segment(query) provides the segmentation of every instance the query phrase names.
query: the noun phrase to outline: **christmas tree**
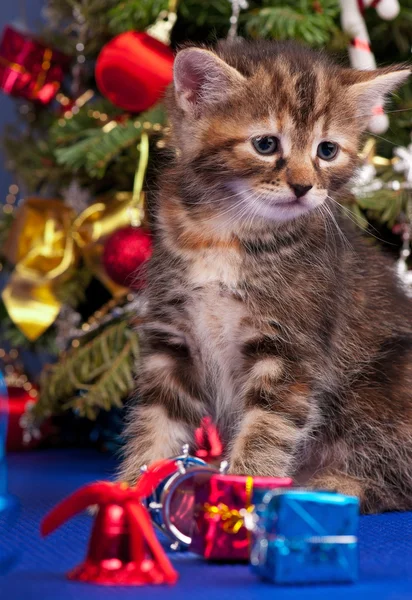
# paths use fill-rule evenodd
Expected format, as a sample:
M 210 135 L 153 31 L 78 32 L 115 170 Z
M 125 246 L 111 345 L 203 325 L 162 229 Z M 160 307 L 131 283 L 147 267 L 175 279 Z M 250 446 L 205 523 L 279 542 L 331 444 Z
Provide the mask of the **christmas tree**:
M 39 394 L 24 422 L 32 433 L 43 418 L 66 413 L 67 418 L 103 419 L 115 406 L 119 411 L 134 388 L 134 371 L 140 343 L 133 327 L 139 320 L 144 282 L 144 263 L 150 254 L 150 230 L 155 201 L 156 175 L 167 163 L 171 151 L 168 146 L 168 126 L 162 102 L 163 92 L 172 79 L 173 52 L 185 42 L 212 44 L 224 37 L 241 44 L 241 38 L 295 39 L 311 47 L 325 49 L 355 68 L 373 68 L 374 56 L 378 65 L 405 61 L 410 57 L 412 33 L 412 0 L 384 0 L 349 3 L 336 0 L 230 0 L 44 0 L 44 15 L 47 23 L 43 32 L 29 33 L 7 27 L 0 46 L 0 84 L 4 92 L 16 97 L 19 118 L 4 132 L 3 143 L 16 184 L 10 187 L 0 218 L 1 268 L 6 276 L 0 304 L 1 357 L 12 363 L 18 361 L 18 350 L 25 348 L 35 353 L 46 350 L 53 359 L 39 373 Z M 411 221 L 412 151 L 412 85 L 403 87 L 384 115 L 382 108 L 374 115 L 362 154 L 363 168 L 344 209 L 364 230 L 391 243 L 396 257 L 402 249 L 399 270 L 407 281 Z M 19 364 L 7 366 L 24 385 L 28 384 Z

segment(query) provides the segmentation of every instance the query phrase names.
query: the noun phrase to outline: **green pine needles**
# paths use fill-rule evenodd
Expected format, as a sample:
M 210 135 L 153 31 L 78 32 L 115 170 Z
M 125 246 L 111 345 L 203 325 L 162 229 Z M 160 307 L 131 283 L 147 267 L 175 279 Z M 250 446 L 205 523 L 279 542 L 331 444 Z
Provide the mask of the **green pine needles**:
M 127 321 L 120 321 L 107 327 L 95 337 L 78 347 L 74 347 L 62 356 L 60 362 L 45 369 L 40 380 L 40 397 L 33 411 L 35 416 L 44 417 L 53 414 L 57 414 L 70 409 L 80 416 L 95 419 L 99 410 L 109 410 L 114 406 L 121 407 L 123 400 L 133 391 L 135 364 L 139 354 L 138 337 Z

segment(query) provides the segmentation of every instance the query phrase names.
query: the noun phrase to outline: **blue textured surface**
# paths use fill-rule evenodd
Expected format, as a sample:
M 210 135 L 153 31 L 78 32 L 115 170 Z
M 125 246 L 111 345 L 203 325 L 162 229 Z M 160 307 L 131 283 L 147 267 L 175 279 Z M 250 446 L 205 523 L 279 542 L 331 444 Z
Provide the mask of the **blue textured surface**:
M 360 531 L 360 581 L 353 585 L 328 585 L 304 587 L 279 587 L 259 581 L 245 565 L 211 565 L 189 554 L 178 554 L 172 559 L 180 575 L 180 580 L 175 587 L 127 588 L 107 588 L 65 581 L 64 573 L 80 561 L 85 553 L 92 518 L 86 515 L 74 519 L 45 540 L 41 540 L 38 533 L 40 519 L 51 506 L 84 483 L 110 477 L 114 464 L 106 456 L 87 451 L 48 451 L 24 453 L 9 456 L 10 491 L 20 497 L 23 508 L 21 517 L 13 540 L 0 537 L 0 543 L 17 542 L 24 553 L 13 571 L 0 578 L 0 599 L 11 600 L 202 600 L 271 600 L 275 598 L 283 600 L 344 600 L 364 600 L 370 598 L 374 600 L 412 600 L 412 513 L 362 517 Z

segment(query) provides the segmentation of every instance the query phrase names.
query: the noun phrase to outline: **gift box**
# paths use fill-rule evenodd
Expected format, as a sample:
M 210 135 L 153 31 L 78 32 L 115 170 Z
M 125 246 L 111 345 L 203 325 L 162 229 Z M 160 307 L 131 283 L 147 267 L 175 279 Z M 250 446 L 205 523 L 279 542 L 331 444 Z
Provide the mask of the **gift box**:
M 263 496 L 267 491 L 283 487 L 290 487 L 293 483 L 290 478 L 276 478 L 237 476 L 218 474 L 213 476 L 195 475 L 194 486 L 194 522 L 190 550 L 207 558 L 215 560 L 245 561 L 249 559 L 251 534 L 245 526 L 245 519 L 254 512 L 255 502 L 260 503 Z
M 259 509 L 253 533 L 251 560 L 252 570 L 264 579 L 279 584 L 289 583 L 352 582 L 358 578 L 358 563 L 357 535 L 359 518 L 359 499 L 331 492 L 303 490 L 267 492 Z
M 45 104 L 49 103 L 55 96 L 59 88 L 69 64 L 70 59 L 62 53 L 46 46 L 29 35 L 9 26 L 5 28 L 0 45 L 0 88 L 7 94 L 36 101 Z

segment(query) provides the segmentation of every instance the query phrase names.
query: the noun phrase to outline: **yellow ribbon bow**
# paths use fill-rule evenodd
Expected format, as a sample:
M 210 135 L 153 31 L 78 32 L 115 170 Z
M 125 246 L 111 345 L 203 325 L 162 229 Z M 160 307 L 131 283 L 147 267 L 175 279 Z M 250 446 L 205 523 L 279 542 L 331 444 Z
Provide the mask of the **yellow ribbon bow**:
M 246 507 L 240 510 L 234 509 L 230 509 L 225 503 L 220 503 L 217 505 L 212 505 L 206 502 L 203 506 L 203 510 L 208 514 L 212 516 L 218 516 L 222 523 L 222 527 L 225 532 L 231 534 L 237 534 L 244 525 L 245 524 L 244 519 L 245 513 L 252 513 L 254 509 L 254 505 L 251 504 L 251 500 L 253 489 L 253 477 L 248 476 L 245 483 L 246 489 Z
M 204 506 L 204 511 L 209 514 L 219 516 L 222 522 L 222 528 L 226 533 L 237 534 L 244 525 L 244 517 L 243 510 L 252 513 L 255 506 L 251 505 L 241 511 L 234 509 L 230 509 L 226 504 L 220 503 L 216 506 L 205 503 Z
M 113 282 L 105 272 L 101 260 L 106 237 L 119 228 L 130 224 L 137 226 L 141 224 L 143 217 L 144 194 L 142 190 L 148 159 L 149 143 L 147 134 L 143 132 L 140 145 L 140 157 L 133 192 L 118 192 L 111 202 L 98 202 L 88 207 L 78 216 L 61 201 L 53 199 L 28 198 L 20 208 L 8 236 L 4 250 L 5 256 L 15 267 L 2 293 L 2 299 L 11 319 L 29 340 L 34 341 L 50 327 L 57 318 L 63 303 L 56 292 L 59 284 L 71 277 L 81 256 L 91 272 L 105 285 L 114 296 L 123 295 L 127 290 Z

